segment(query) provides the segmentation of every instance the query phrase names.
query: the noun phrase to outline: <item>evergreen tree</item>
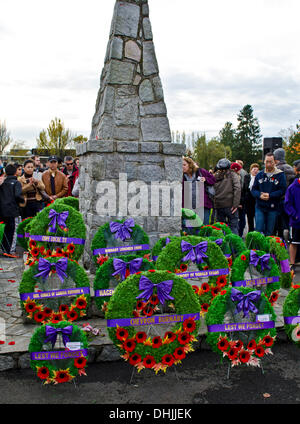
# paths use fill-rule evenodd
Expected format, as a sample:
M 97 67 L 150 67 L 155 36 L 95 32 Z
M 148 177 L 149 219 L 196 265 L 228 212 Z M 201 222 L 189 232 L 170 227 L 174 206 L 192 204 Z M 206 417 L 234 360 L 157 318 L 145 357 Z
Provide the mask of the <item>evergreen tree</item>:
M 220 142 L 226 146 L 229 146 L 232 152 L 233 150 L 234 152 L 236 141 L 236 131 L 233 127 L 233 124 L 230 122 L 226 122 L 223 129 L 219 132 L 219 136 Z

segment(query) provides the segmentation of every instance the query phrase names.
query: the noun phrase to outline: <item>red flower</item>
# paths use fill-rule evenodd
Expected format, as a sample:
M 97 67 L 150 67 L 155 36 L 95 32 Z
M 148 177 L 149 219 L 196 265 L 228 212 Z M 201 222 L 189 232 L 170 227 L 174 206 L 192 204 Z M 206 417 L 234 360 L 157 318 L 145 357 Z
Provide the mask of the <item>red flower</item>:
M 149 316 L 149 317 L 153 315 L 153 310 L 148 304 L 147 306 L 143 308 L 142 313 L 143 315 L 148 316 Z
M 81 310 L 86 308 L 87 307 L 87 303 L 85 299 L 83 297 L 79 297 L 76 301 L 76 307 Z
M 181 333 L 178 336 L 178 340 L 180 344 L 184 345 L 190 342 L 191 338 L 191 335 L 187 332 L 185 331 Z
M 257 346 L 255 350 L 255 354 L 259 357 L 263 357 L 265 353 L 265 351 L 263 347 L 261 346 Z
M 9 345 L 15 345 L 15 341 L 12 341 L 7 344 Z
M 50 374 L 49 369 L 45 366 L 41 367 L 36 368 L 38 369 L 37 375 L 40 379 L 45 380 L 43 379 L 48 379 Z
M 183 272 L 187 271 L 188 267 L 186 264 L 181 264 L 180 267 L 181 272 Z
M 237 358 L 238 354 L 238 349 L 233 347 L 227 352 L 227 354 L 229 359 L 231 360 L 235 360 Z
M 74 362 L 74 366 L 79 369 L 83 369 L 86 366 L 87 360 L 86 358 L 82 356 L 83 357 L 77 358 L 75 358 Z
M 135 350 L 136 344 L 134 339 L 127 339 L 123 344 L 123 348 L 128 352 L 133 352 L 134 348 Z
M 75 321 L 78 317 L 78 316 L 77 312 L 74 309 L 70 310 L 67 314 L 68 320 L 71 321 Z
M 245 255 L 241 255 L 241 259 L 242 261 L 246 261 L 247 259 Z
M 277 292 L 272 292 L 272 293 L 269 298 L 269 300 L 271 304 L 275 303 L 278 299 L 279 296 Z
M 173 354 L 175 358 L 175 359 L 180 360 L 184 359 L 186 356 L 186 354 L 183 348 L 179 347 L 177 348 L 176 348 Z
M 160 336 L 155 336 L 152 341 L 152 347 L 155 348 L 159 348 L 162 344 L 162 340 Z
M 217 287 L 211 287 L 211 293 L 214 298 L 219 292 L 219 288 Z
M 155 294 L 151 296 L 149 300 L 150 303 L 155 306 L 156 305 L 159 303 L 159 299 L 157 295 Z
M 68 370 L 60 370 L 62 371 L 57 371 L 54 380 L 58 383 L 62 383 L 70 381 L 72 377 L 69 372 Z
M 266 335 L 263 339 L 263 344 L 267 347 L 271 347 L 273 345 L 274 341 L 272 337 L 268 335 Z
M 146 340 L 147 336 L 147 334 L 145 332 L 141 331 L 135 334 L 137 335 L 135 336 L 137 343 L 142 343 Z
M 121 327 L 118 327 L 116 332 L 116 336 L 118 340 L 123 341 L 127 339 L 128 335 L 128 331 L 125 329 Z
M 186 319 L 183 323 L 183 326 L 184 330 L 191 333 L 192 332 L 195 330 L 196 326 L 195 320 L 191 318 L 188 318 L 190 319 Z
M 28 301 L 30 302 L 26 302 L 25 308 L 26 312 L 31 313 L 35 311 L 37 307 L 36 308 L 36 303 L 33 301 Z
M 226 351 L 228 349 L 229 345 L 229 344 L 228 340 L 225 337 L 220 339 L 217 345 L 218 349 L 222 351 Z
M 147 271 L 153 273 L 157 271 L 155 269 L 151 269 Z
M 233 262 L 232 263 L 232 258 L 230 257 L 227 258 L 228 264 L 228 266 L 231 267 Z
M 138 311 L 135 310 L 132 312 L 133 316 L 133 317 L 138 318 L 136 317 L 140 317 L 140 315 Z
M 194 290 L 195 294 L 198 294 L 199 292 L 199 287 L 195 285 L 192 285 L 192 289 Z
M 174 341 L 176 338 L 176 334 L 171 331 L 169 331 L 165 333 L 164 338 L 164 339 L 168 339 L 168 340 L 170 343 Z
M 172 366 L 174 362 L 174 358 L 171 354 L 167 354 L 163 356 L 161 362 L 165 365 Z
M 29 245 L 29 246 L 31 249 L 36 247 L 37 244 L 35 240 L 31 239 L 30 238 Z
M 145 302 L 141 301 L 143 300 L 138 300 L 140 301 L 137 301 L 136 308 L 138 310 L 142 310 L 145 306 Z
M 248 344 L 247 349 L 250 350 L 255 350 L 255 349 L 257 345 L 256 346 L 256 342 L 253 338 Z
M 243 347 L 243 342 L 241 340 L 237 340 L 239 341 L 236 341 L 234 347 L 238 349 L 239 352 Z
M 143 365 L 147 368 L 152 368 L 155 364 L 156 363 L 154 357 L 150 355 L 148 355 L 144 358 L 143 363 Z
M 38 323 L 40 323 L 44 321 L 45 320 L 45 316 L 44 312 L 40 311 L 39 311 L 35 313 L 34 316 L 34 320 Z
M 63 254 L 63 250 L 59 247 L 57 247 L 56 250 L 56 254 L 58 255 L 62 255 Z
M 204 314 L 205 313 L 208 311 L 209 305 L 208 303 L 203 303 L 201 306 L 201 310 Z
M 73 254 L 75 251 L 75 247 L 73 243 L 69 243 L 71 244 L 68 244 L 67 249 L 67 251 L 71 254 Z
M 59 307 L 59 312 L 63 313 L 64 314 L 68 313 L 69 309 L 68 305 L 64 304 L 61 304 Z
M 135 365 L 141 362 L 142 358 L 140 357 L 142 356 L 136 353 L 134 353 L 134 354 L 130 356 L 129 361 L 129 362 L 131 365 Z
M 33 248 L 30 252 L 32 256 L 37 257 L 39 254 L 40 253 L 39 248 L 35 247 L 36 248 Z
M 249 361 L 250 357 L 250 353 L 246 350 L 241 350 L 239 353 L 239 358 L 242 363 L 247 363 Z
M 221 275 L 221 276 L 218 277 L 216 281 L 216 283 L 220 289 L 221 288 L 224 287 L 226 285 L 227 281 L 226 277 Z
M 201 290 L 205 293 L 209 292 L 210 288 L 209 284 L 207 283 L 203 283 L 201 286 Z

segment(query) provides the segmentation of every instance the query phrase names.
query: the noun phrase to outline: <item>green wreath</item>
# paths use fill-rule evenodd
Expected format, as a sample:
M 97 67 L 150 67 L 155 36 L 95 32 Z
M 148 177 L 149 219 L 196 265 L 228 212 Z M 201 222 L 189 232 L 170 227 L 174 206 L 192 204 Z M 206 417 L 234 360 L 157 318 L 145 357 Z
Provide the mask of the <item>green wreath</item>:
M 52 257 L 45 256 L 39 260 L 45 259 L 52 265 L 50 273 L 56 273 L 56 269 L 54 264 L 56 264 L 63 259 L 67 266 L 64 272 L 66 276 L 60 281 L 61 287 L 58 289 L 60 293 L 56 292 L 56 295 L 60 295 L 69 290 L 69 292 L 60 297 L 49 297 L 52 293 L 47 293 L 48 297 L 44 297 L 38 294 L 38 290 L 44 293 L 53 291 L 48 277 L 34 277 L 40 273 L 39 262 L 35 262 L 34 265 L 24 272 L 19 286 L 20 304 L 23 311 L 27 314 L 27 318 L 32 322 L 38 324 L 48 322 L 56 323 L 64 320 L 73 321 L 86 315 L 90 302 L 90 296 L 89 292 L 90 282 L 85 270 L 74 261 L 60 256 Z
M 4 235 L 5 225 L 2 221 L 0 224 L 0 244 L 2 243 L 3 235 Z
M 203 224 L 203 220 L 192 210 L 186 208 L 182 208 L 182 227 L 181 234 L 182 236 L 189 235 L 199 235 L 200 229 L 201 228 Z M 192 227 L 185 225 L 187 224 L 186 220 L 191 221 L 192 221 L 193 225 Z
M 198 296 L 201 307 L 201 313 L 206 313 L 210 305 L 213 298 L 228 284 L 229 280 L 227 273 L 229 273 L 227 258 L 223 254 L 219 246 L 215 242 L 203 237 L 191 236 L 173 238 L 172 240 L 160 253 L 156 262 L 156 269 L 164 270 L 168 270 L 172 272 L 181 273 L 187 271 L 188 266 L 191 261 L 184 259 L 187 252 L 183 252 L 181 247 L 182 241 L 189 243 L 194 246 L 203 242 L 207 242 L 207 249 L 205 253 L 207 257 L 203 258 L 203 262 L 196 264 L 199 271 L 203 271 L 218 270 L 227 270 L 224 274 L 214 276 L 210 274 L 208 283 L 204 282 L 200 286 L 194 285 L 192 286 L 195 292 Z
M 267 252 L 269 251 L 269 244 L 266 238 L 262 233 L 255 231 L 251 232 L 248 232 L 245 239 L 246 247 L 246 248 L 250 250 L 251 249 L 261 250 Z
M 290 291 L 284 302 L 283 306 L 284 328 L 286 333 L 291 341 L 293 341 L 300 348 L 300 316 L 299 312 L 300 308 L 300 285 L 295 285 Z
M 71 258 L 77 260 L 80 258 L 84 250 L 84 244 L 86 236 L 86 228 L 81 213 L 80 213 L 72 207 L 63 203 L 53 203 L 51 204 L 36 215 L 30 222 L 28 227 L 29 239 L 41 238 L 41 236 L 59 237 L 66 238 L 66 243 L 62 243 L 53 241 L 44 241 L 36 240 L 37 244 L 37 248 L 43 247 L 52 251 L 56 249 L 65 253 L 64 245 L 69 244 L 73 244 L 74 248 L 72 251 Z M 63 226 L 56 223 L 51 228 L 51 218 L 48 217 L 52 210 L 59 214 L 64 213 L 69 213 Z
M 57 384 L 72 381 L 76 376 L 86 375 L 85 370 L 87 365 L 88 343 L 85 332 L 75 325 L 72 325 L 70 322 L 64 321 L 57 324 L 43 325 L 36 329 L 30 341 L 28 350 L 31 355 L 31 358 L 42 358 L 48 355 L 52 358 L 58 357 L 61 355 L 65 355 L 65 359 L 31 359 L 30 363 L 31 367 L 38 377 L 46 384 L 52 383 Z M 53 350 L 52 343 L 47 341 L 48 339 L 48 334 L 46 335 L 47 327 L 51 327 L 54 329 L 64 329 L 67 327 L 72 327 L 72 331 L 68 338 L 70 343 L 77 343 L 80 348 L 76 352 L 68 351 L 65 348 L 63 351 Z
M 114 344 L 119 350 L 123 358 L 140 371 L 145 368 L 152 369 L 157 373 L 160 369 L 165 372 L 170 366 L 179 364 L 187 353 L 193 350 L 192 344 L 196 339 L 200 323 L 198 319 L 200 306 L 198 300 L 191 287 L 185 280 L 167 271 L 153 271 L 143 272 L 131 276 L 117 286 L 116 290 L 109 303 L 106 315 L 109 335 Z M 150 323 L 154 321 L 155 317 L 165 323 L 175 323 L 171 331 L 167 331 L 164 335 L 152 337 L 144 331 L 136 331 L 134 326 L 123 325 L 111 327 L 108 321 L 132 318 L 134 324 L 145 322 Z M 178 315 L 152 315 L 158 311 L 160 305 L 158 287 L 164 282 L 169 284 L 166 297 L 164 297 L 164 309 Z M 141 279 L 147 279 L 152 285 L 152 293 L 149 298 L 140 288 Z M 139 318 L 141 310 L 149 312 L 143 318 Z M 176 322 L 180 314 L 183 322 Z M 158 332 L 161 325 L 157 325 Z
M 203 226 L 201 227 L 199 235 L 202 236 L 212 236 L 220 234 L 221 233 L 215 233 L 215 231 L 222 232 L 222 235 L 225 236 L 229 234 L 232 234 L 232 232 L 230 228 L 226 223 L 220 222 L 216 222 L 216 223 Z
M 122 275 L 118 274 L 115 276 L 111 276 L 117 271 L 114 267 L 114 260 L 116 259 L 121 260 L 128 263 L 137 259 L 143 259 L 139 270 L 144 271 L 153 268 L 153 263 L 146 259 L 141 258 L 135 255 L 125 255 L 119 257 L 109 258 L 102 266 L 98 268 L 95 275 L 94 284 L 95 297 L 94 298 L 96 305 L 100 311 L 106 311 L 107 305 L 111 298 L 111 296 L 96 296 L 102 290 L 109 289 L 111 280 L 112 282 L 112 290 L 122 281 Z M 130 271 L 127 266 L 125 277 L 127 278 L 130 273 Z
M 79 199 L 75 197 L 71 196 L 67 196 L 69 197 L 65 197 L 56 199 L 52 205 L 55 204 L 60 204 L 62 203 L 66 205 L 71 206 L 78 211 L 79 211 Z
M 235 260 L 232 267 L 230 279 L 233 286 L 248 286 L 246 285 L 254 286 L 261 290 L 265 293 L 269 300 L 272 305 L 277 301 L 279 295 L 280 283 L 280 275 L 278 267 L 276 263 L 273 258 L 269 255 L 269 259 L 266 266 L 261 264 L 263 264 L 261 257 L 265 257 L 266 252 L 259 250 L 260 251 L 248 250 L 244 250 Z M 244 277 L 246 270 L 249 269 L 251 274 L 251 269 L 249 266 L 251 252 L 257 255 L 259 258 L 257 266 L 253 267 L 260 273 L 263 274 L 263 279 L 268 278 L 278 280 L 278 281 L 271 282 L 266 284 L 266 281 L 261 281 L 261 278 L 251 278 L 251 280 L 245 280 Z
M 147 234 L 139 225 L 135 224 L 130 228 L 130 238 L 126 238 L 125 243 L 118 238 L 116 238 L 117 234 L 111 232 L 110 225 L 109 221 L 99 228 L 94 237 L 91 244 L 91 249 L 93 256 L 93 260 L 96 265 L 102 265 L 103 259 L 104 254 L 97 253 L 97 250 L 101 249 L 125 246 L 129 243 L 132 245 L 149 245 L 149 238 Z M 150 253 L 150 248 L 146 250 L 142 250 L 134 251 L 135 255 L 139 256 L 143 256 Z M 119 256 L 133 253 L 132 251 L 125 252 L 118 252 L 110 254 L 110 256 Z M 113 221 L 115 223 L 124 224 L 126 220 L 125 219 L 121 220 L 117 220 Z
M 28 217 L 30 218 L 26 218 L 23 220 L 18 224 L 16 232 L 17 236 L 17 241 L 18 245 L 25 249 L 27 252 L 28 248 L 28 239 L 29 238 L 25 237 L 25 233 L 29 232 L 29 225 L 32 219 L 32 217 Z
M 170 241 L 171 241 L 177 238 L 177 236 L 167 236 L 160 238 L 155 244 L 152 249 L 152 258 L 155 263 L 157 259 L 162 250 L 166 247 L 166 245 L 170 243 Z
M 289 266 L 289 254 L 285 244 L 279 237 L 269 236 L 266 239 L 269 245 L 268 252 L 272 255 L 278 266 L 280 273 L 280 283 L 282 288 L 289 289 L 291 286 L 293 278 Z
M 260 366 L 260 362 L 264 355 L 272 353 L 270 348 L 273 346 L 276 335 L 275 321 L 276 317 L 273 308 L 267 298 L 262 292 L 258 291 L 254 298 L 249 301 L 255 308 L 248 310 L 248 314 L 245 316 L 243 307 L 239 308 L 238 305 L 241 300 L 231 296 L 236 292 L 240 292 L 238 296 L 248 295 L 254 292 L 252 288 L 239 287 L 238 289 L 229 287 L 223 295 L 219 294 L 213 301 L 205 318 L 208 329 L 207 336 L 207 342 L 211 346 L 212 350 L 220 355 L 221 359 L 225 358 L 232 366 L 243 364 L 256 366 Z M 267 316 L 268 321 L 271 325 L 256 323 L 257 314 Z

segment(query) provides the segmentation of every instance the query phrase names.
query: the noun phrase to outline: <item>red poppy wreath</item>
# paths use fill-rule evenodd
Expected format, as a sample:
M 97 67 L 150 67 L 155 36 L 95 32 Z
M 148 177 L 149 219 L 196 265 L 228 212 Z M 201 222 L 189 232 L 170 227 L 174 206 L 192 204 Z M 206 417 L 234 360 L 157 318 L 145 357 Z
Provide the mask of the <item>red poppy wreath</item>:
M 144 369 L 152 369 L 157 374 L 160 370 L 166 372 L 169 367 L 179 364 L 193 348 L 193 343 L 196 339 L 199 327 L 199 313 L 200 307 L 199 302 L 191 286 L 183 279 L 168 271 L 160 271 L 150 270 L 146 272 L 140 272 L 129 277 L 118 285 L 109 303 L 106 315 L 109 336 L 120 352 L 122 358 L 140 371 Z M 155 325 L 155 336 L 149 334 Z

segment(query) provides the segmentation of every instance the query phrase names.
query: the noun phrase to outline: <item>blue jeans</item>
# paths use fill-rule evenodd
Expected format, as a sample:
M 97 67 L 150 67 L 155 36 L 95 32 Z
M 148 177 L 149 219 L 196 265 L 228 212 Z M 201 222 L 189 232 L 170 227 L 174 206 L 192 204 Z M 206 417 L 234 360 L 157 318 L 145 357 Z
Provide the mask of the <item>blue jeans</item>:
M 207 208 L 204 208 L 204 216 L 203 225 L 209 225 L 211 209 Z
M 277 211 L 266 211 L 256 207 L 255 210 L 255 230 L 258 232 L 262 233 L 266 236 L 274 235 L 273 234 L 274 230 L 278 213 Z
M 228 224 L 233 234 L 237 234 L 237 236 L 239 232 L 238 229 L 238 211 L 237 211 L 233 214 L 232 214 L 230 206 L 225 208 L 217 208 L 216 211 L 216 216 L 217 222 L 224 222 L 228 221 Z

